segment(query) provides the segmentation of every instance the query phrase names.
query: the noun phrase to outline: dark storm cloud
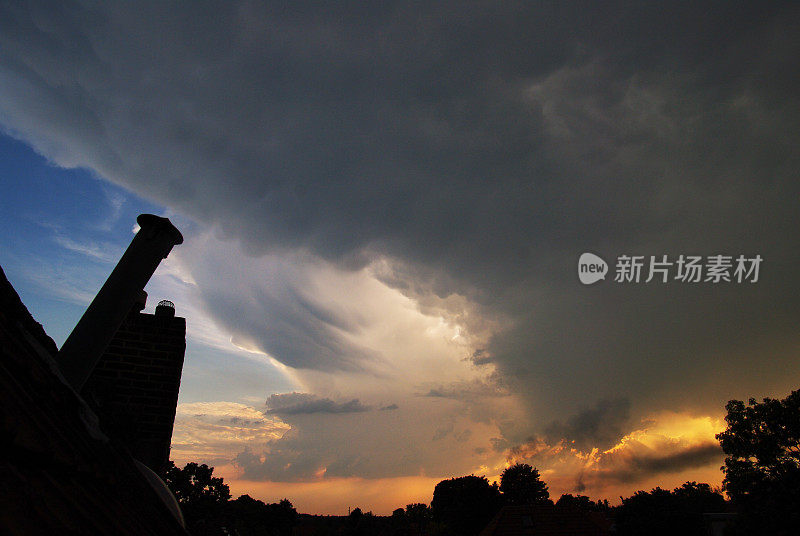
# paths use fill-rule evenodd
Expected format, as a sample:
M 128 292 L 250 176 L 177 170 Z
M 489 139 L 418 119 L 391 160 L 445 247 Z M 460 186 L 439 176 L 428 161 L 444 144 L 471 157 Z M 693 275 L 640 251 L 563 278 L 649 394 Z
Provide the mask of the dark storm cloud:
M 656 433 L 648 434 L 643 430 L 639 430 L 612 445 L 601 446 L 605 438 L 587 442 L 582 445 L 568 437 L 533 438 L 506 451 L 507 463 L 525 462 L 547 469 L 554 474 L 562 477 L 572 475 L 576 477 L 575 490 L 581 492 L 589 488 L 599 489 L 609 485 L 641 482 L 665 474 L 675 474 L 690 470 L 721 465 L 724 455 L 718 443 L 707 438 L 669 437 Z
M 783 389 L 796 375 L 797 322 L 796 242 L 798 181 L 798 7 L 791 3 L 559 3 L 383 4 L 361 9 L 300 2 L 288 7 L 242 2 L 174 5 L 42 2 L 0 7 L 0 123 L 57 163 L 90 167 L 100 174 L 239 238 L 250 253 L 302 249 L 352 269 L 382 255 L 399 260 L 405 271 L 384 276 L 409 295 L 461 293 L 488 314 L 512 319 L 475 363 L 493 362 L 509 389 L 530 401 L 532 422 L 560 421 L 596 400 L 628 397 L 635 408 L 667 404 L 719 404 L 738 390 Z M 615 284 L 610 280 L 585 288 L 576 281 L 576 259 L 591 250 L 611 261 L 619 254 L 761 254 L 765 259 L 759 284 Z M 323 316 L 289 296 L 268 308 L 279 327 L 265 334 L 262 322 L 243 327 L 282 363 L 309 368 L 350 369 L 371 358 L 335 336 L 336 317 Z M 209 284 L 206 297 L 222 325 L 242 325 L 242 310 Z M 307 321 L 302 329 L 279 324 L 286 310 Z M 522 441 L 531 431 L 521 424 L 509 440 Z
M 545 433 L 550 441 L 554 442 L 563 439 L 569 444 L 580 450 L 590 450 L 593 446 L 604 450 L 617 443 L 629 430 L 627 426 L 629 420 L 630 402 L 626 399 L 603 399 L 597 403 L 596 407 L 582 411 L 563 422 L 553 422 L 545 429 Z
M 295 415 L 321 413 L 339 414 L 344 413 L 357 413 L 369 411 L 370 407 L 363 404 L 356 398 L 345 402 L 338 403 L 328 398 L 320 398 L 315 395 L 306 393 L 286 393 L 284 394 L 274 394 L 269 397 L 266 402 L 268 414 L 287 415 Z
M 596 477 L 605 481 L 615 481 L 626 483 L 639 481 L 659 474 L 672 473 L 677 473 L 687 469 L 703 467 L 715 462 L 721 463 L 723 453 L 718 443 L 713 442 L 691 446 L 668 454 L 652 454 L 641 456 L 634 455 L 617 464 L 611 463 L 605 464 L 600 470 Z
M 440 398 L 447 398 L 459 400 L 474 400 L 486 397 L 501 397 L 509 394 L 496 379 L 475 379 L 471 381 L 465 381 L 455 382 L 445 385 L 440 385 L 431 388 L 423 395 L 427 397 Z

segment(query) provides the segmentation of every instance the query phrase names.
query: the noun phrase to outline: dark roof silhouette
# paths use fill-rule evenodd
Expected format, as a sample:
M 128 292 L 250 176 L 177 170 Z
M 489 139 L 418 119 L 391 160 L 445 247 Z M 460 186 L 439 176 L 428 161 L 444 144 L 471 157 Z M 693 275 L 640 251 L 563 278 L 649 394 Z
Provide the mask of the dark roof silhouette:
M 611 523 L 603 514 L 547 505 L 526 505 L 524 506 L 505 506 L 481 532 L 479 536 L 608 536 Z
M 0 268 L 0 439 L 4 453 L 0 460 L 0 534 L 42 534 L 187 535 L 148 478 L 122 445 L 110 440 L 98 426 L 96 417 L 81 398 L 64 380 L 55 361 L 57 346 L 30 314 Z

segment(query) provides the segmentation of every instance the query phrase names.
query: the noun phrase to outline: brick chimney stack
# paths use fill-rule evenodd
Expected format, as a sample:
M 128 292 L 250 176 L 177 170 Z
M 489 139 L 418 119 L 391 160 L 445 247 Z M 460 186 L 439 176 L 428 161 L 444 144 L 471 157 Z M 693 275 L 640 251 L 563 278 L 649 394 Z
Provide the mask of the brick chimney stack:
M 113 338 L 84 386 L 83 397 L 92 406 L 99 418 L 103 430 L 117 441 L 125 445 L 134 457 L 158 473 L 168 460 L 178 397 L 186 344 L 185 340 L 186 320 L 176 316 L 173 302 L 162 300 L 157 306 L 154 314 L 143 313 L 138 306 L 132 308 Z

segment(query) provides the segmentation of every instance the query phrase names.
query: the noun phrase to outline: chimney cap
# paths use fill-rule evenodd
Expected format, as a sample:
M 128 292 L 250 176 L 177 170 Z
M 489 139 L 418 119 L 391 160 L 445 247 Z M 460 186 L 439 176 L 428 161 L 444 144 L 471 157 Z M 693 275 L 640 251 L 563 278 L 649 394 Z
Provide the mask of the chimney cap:
M 165 316 L 174 317 L 175 315 L 174 303 L 168 300 L 161 300 L 158 304 L 155 310 L 155 316 Z
M 174 245 L 182 244 L 184 239 L 179 230 L 172 224 L 168 218 L 164 218 L 151 214 L 140 214 L 137 218 L 137 222 L 142 230 L 146 230 L 152 233 L 165 232 L 170 234 Z

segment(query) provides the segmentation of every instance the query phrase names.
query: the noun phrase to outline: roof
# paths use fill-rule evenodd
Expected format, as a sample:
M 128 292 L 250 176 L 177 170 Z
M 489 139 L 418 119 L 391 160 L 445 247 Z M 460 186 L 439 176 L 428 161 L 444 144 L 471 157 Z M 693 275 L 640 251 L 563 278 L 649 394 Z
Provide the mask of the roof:
M 604 536 L 609 534 L 610 524 L 603 514 L 547 505 L 526 505 L 522 506 L 505 506 L 500 511 L 480 534 L 480 536 Z
M 55 361 L 57 346 L 30 314 L 0 268 L 0 439 L 4 455 L 0 459 L 0 533 L 13 535 L 50 534 L 187 535 L 124 446 L 108 438 L 98 426 L 96 417 L 81 398 L 64 380 Z

